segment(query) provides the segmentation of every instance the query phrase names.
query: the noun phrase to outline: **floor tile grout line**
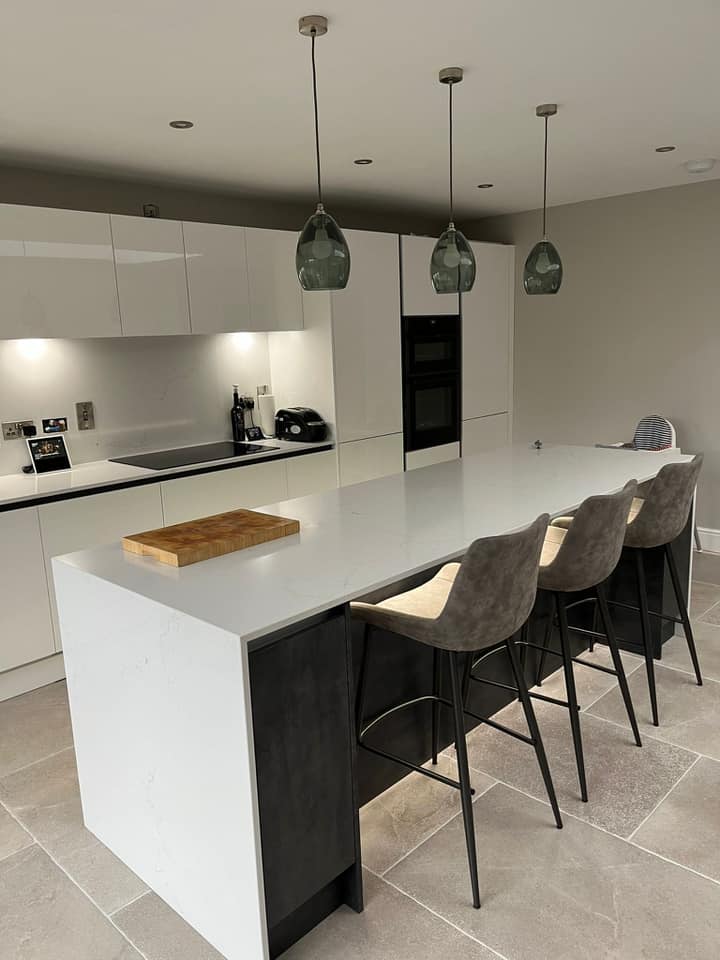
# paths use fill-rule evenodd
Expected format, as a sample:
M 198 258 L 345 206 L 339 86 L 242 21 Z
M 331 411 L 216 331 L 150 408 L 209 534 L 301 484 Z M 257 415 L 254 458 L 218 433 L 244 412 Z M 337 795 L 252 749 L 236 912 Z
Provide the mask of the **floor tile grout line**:
M 104 914 L 109 918 L 112 918 L 120 912 L 126 909 L 140 900 L 154 892 L 148 887 L 146 890 L 134 897 L 126 903 L 108 913 Z
M 700 761 L 701 757 L 698 755 L 692 763 L 682 775 L 678 779 L 649 813 L 628 837 L 628 841 L 632 842 L 633 839 L 638 832 L 668 798 L 680 783 L 681 783 Z
M 446 820 L 383 871 L 375 875 L 384 879 L 386 874 L 396 867 L 417 850 L 426 842 L 436 835 L 439 831 L 450 824 L 457 816 L 461 815 L 462 811 L 458 810 Z M 494 778 L 490 778 L 486 773 L 482 775 L 493 781 L 484 788 L 481 792 L 476 794 L 473 799 L 473 803 L 488 792 L 497 782 Z M 474 772 L 481 774 L 481 770 Z
M 656 665 L 664 668 L 670 670 L 694 677 L 695 675 L 691 665 L 687 670 L 677 666 L 669 664 L 661 659 L 656 661 Z M 703 674 L 702 676 L 703 682 L 720 683 L 720 679 L 707 676 Z
M 646 731 L 641 733 L 643 739 L 651 740 L 656 743 L 660 743 L 666 746 L 671 746 L 694 755 L 699 758 L 704 758 L 720 764 L 720 758 L 709 755 L 702 752 L 666 739 L 652 733 Z M 587 715 L 593 719 L 602 721 L 625 730 L 631 733 L 629 725 L 594 714 L 588 713 Z
M 633 840 L 625 841 L 632 846 L 640 850 L 664 861 L 670 864 L 693 874 L 720 887 L 720 880 L 703 873 L 687 865 L 683 864 L 664 855 L 652 850 Z
M 33 761 L 18 768 L 5 772 L 0 775 L 0 785 L 5 780 L 17 774 L 27 771 L 32 767 L 56 757 L 70 750 L 74 750 L 74 745 L 72 742 L 70 745 L 41 758 Z
M 16 850 L 14 850 L 0 857 L 0 864 L 11 857 L 16 855 L 24 851 L 30 850 L 33 846 L 37 845 L 35 841 L 30 837 L 30 842 Z
M 115 922 L 110 914 L 106 913 L 90 895 L 55 858 L 44 846 L 34 834 L 24 826 L 11 809 L 7 811 L 19 826 L 26 830 L 35 843 L 22 849 L 29 850 L 34 845 L 38 847 L 58 869 L 80 892 L 97 911 L 103 919 L 107 920 L 111 925 L 143 960 L 151 960 L 126 934 Z
M 420 907 L 431 915 L 438 919 L 471 941 L 481 946 L 486 949 L 501 960 L 508 960 L 508 958 L 487 944 L 471 934 L 452 921 L 413 896 L 408 892 L 390 881 L 386 877 L 375 874 L 378 879 Z
M 613 692 L 616 686 L 611 686 L 610 688 L 599 695 L 588 704 L 580 708 L 580 712 L 586 712 L 600 700 L 609 693 Z M 639 661 L 629 672 L 625 670 L 626 679 L 633 675 L 636 671 L 640 669 L 642 665 L 642 661 Z

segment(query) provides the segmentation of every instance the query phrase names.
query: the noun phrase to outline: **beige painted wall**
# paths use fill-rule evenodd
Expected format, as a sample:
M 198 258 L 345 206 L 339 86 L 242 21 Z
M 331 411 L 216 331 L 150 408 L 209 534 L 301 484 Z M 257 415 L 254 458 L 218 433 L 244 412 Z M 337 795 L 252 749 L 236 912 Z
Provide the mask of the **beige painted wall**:
M 636 420 L 651 412 L 666 416 L 675 424 L 680 444 L 685 451 L 704 451 L 706 458 L 698 493 L 698 523 L 720 530 L 720 180 L 706 182 L 554 208 L 549 211 L 549 231 L 562 256 L 565 272 L 562 288 L 556 296 L 527 297 L 522 290 L 522 270 L 527 252 L 539 237 L 540 213 L 534 212 L 489 219 L 466 226 L 471 237 L 517 244 L 514 435 L 516 439 L 585 443 L 631 439 Z

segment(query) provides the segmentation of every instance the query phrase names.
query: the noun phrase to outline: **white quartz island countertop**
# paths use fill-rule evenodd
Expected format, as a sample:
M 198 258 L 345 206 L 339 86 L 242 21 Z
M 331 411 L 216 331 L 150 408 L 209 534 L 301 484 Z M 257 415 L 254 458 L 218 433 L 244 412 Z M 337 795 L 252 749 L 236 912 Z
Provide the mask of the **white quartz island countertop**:
M 616 491 L 629 479 L 650 480 L 666 462 L 688 459 L 677 453 L 650 453 L 552 445 L 539 451 L 515 446 L 307 497 L 269 505 L 262 509 L 300 520 L 300 534 L 180 569 L 124 553 L 118 543 L 53 559 L 84 819 L 88 828 L 228 960 L 269 960 L 272 935 L 265 889 L 264 840 L 283 816 L 301 832 L 308 804 L 299 802 L 311 783 L 325 796 L 329 783 L 351 781 L 353 748 L 350 639 L 345 616 L 324 612 L 462 554 L 474 539 L 519 529 L 543 513 L 564 514 L 590 495 Z M 283 745 L 280 735 L 256 755 L 256 745 L 278 716 L 289 714 L 285 730 L 307 729 L 283 703 L 307 695 L 309 717 L 321 724 L 327 707 L 315 708 L 330 686 L 340 706 L 319 737 L 302 739 L 302 775 L 311 756 L 316 774 L 294 792 L 286 786 L 290 760 L 281 778 L 261 780 Z M 358 817 L 350 787 L 343 804 L 319 825 Z M 304 693 L 326 665 L 339 658 L 342 664 L 315 696 Z M 275 657 L 264 700 L 258 692 L 257 678 L 267 657 Z M 346 744 L 328 765 L 323 745 L 336 737 Z M 321 657 L 313 652 L 328 624 L 335 624 Z M 250 642 L 293 624 L 299 625 L 266 644 Z M 324 856 L 325 834 L 306 833 Z M 358 853 L 354 862 L 343 859 L 333 876 L 360 863 Z M 262 729 L 254 721 L 261 704 L 268 709 Z M 280 672 L 287 676 L 284 689 L 276 689 Z M 270 803 L 273 823 L 261 818 Z M 307 889 L 308 899 L 321 888 Z
M 654 476 L 664 463 L 690 458 L 676 452 L 647 452 L 575 446 L 547 446 L 538 452 L 527 445 L 514 446 L 290 501 L 265 505 L 261 510 L 300 520 L 300 534 L 181 569 L 124 553 L 119 544 L 100 547 L 56 559 L 53 564 L 69 564 L 89 574 L 238 635 L 248 641 L 460 555 L 475 538 L 491 536 L 521 528 L 545 511 L 554 516 L 571 510 L 589 495 L 616 491 L 631 477 L 641 482 Z

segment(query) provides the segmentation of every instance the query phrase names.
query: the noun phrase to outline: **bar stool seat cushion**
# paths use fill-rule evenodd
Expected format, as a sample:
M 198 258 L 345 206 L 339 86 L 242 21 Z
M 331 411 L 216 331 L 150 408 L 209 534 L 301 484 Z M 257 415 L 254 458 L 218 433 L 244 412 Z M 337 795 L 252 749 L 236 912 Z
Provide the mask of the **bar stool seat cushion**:
M 547 530 L 541 554 L 540 565 L 541 568 L 549 566 L 556 558 L 563 542 L 567 534 L 567 530 L 560 527 L 549 526 Z
M 368 604 L 360 601 L 351 603 L 351 610 L 354 617 L 379 628 L 402 634 L 410 624 L 408 620 L 433 622 L 438 618 L 444 609 L 460 565 L 459 563 L 451 563 L 443 566 L 432 579 L 417 587 L 391 597 L 376 604 Z
M 645 502 L 644 498 L 634 497 L 631 504 L 627 522 L 632 523 L 637 517 Z M 551 520 L 550 529 L 555 528 L 562 528 L 568 530 L 574 518 L 571 516 L 560 516 Z

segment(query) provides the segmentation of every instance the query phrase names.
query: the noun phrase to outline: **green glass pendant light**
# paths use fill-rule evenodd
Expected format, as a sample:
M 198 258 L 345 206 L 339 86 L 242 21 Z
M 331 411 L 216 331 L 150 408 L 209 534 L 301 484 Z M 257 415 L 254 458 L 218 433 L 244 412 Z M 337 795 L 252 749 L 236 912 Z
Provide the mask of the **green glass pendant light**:
M 433 250 L 430 265 L 431 280 L 436 293 L 440 294 L 464 292 L 471 290 L 475 280 L 476 266 L 473 252 L 466 238 L 456 227 L 454 221 L 453 166 L 453 86 L 463 80 L 463 70 L 459 67 L 448 67 L 439 72 L 439 82 L 449 86 L 449 200 L 450 214 L 448 227 L 439 238 Z
M 555 294 L 559 291 L 563 276 L 563 268 L 559 253 L 553 243 L 548 240 L 547 231 L 547 181 L 548 159 L 548 118 L 557 114 L 557 104 L 541 104 L 536 109 L 536 115 L 545 121 L 544 144 L 543 216 L 542 223 L 543 239 L 535 245 L 529 254 L 525 263 L 523 280 L 526 293 L 530 295 Z
M 348 282 L 350 270 L 350 253 L 339 224 L 324 210 L 322 193 L 315 46 L 316 38 L 327 33 L 327 17 L 316 15 L 299 18 L 299 32 L 304 36 L 310 36 L 312 43 L 311 51 L 318 201 L 316 209 L 306 223 L 299 237 L 296 252 L 296 268 L 299 281 L 303 289 L 309 291 L 334 290 L 344 289 Z

